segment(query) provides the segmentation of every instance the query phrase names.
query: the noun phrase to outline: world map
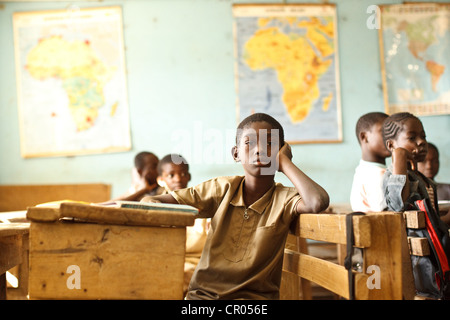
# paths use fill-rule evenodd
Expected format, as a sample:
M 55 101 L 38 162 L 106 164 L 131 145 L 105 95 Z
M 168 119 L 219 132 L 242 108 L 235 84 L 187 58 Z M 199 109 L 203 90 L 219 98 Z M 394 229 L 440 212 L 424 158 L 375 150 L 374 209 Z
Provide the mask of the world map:
M 60 36 L 50 36 L 47 38 L 41 39 L 37 45 L 28 53 L 26 63 L 26 68 L 33 78 L 39 81 L 54 77 L 63 80 L 61 84 L 68 96 L 68 106 L 78 131 L 86 130 L 93 126 L 98 116 L 98 109 L 105 104 L 104 94 L 103 92 L 105 84 L 110 81 L 116 68 L 107 66 L 98 56 L 92 48 L 89 40 L 75 40 L 69 41 Z M 111 115 L 114 115 L 115 108 L 111 108 Z
M 111 7 L 106 9 L 91 9 L 16 13 L 13 18 L 15 31 L 16 59 L 18 86 L 18 97 L 21 126 L 21 149 L 23 157 L 70 155 L 79 154 L 124 151 L 130 148 L 128 108 L 126 91 L 121 16 L 120 7 Z
M 286 140 L 292 143 L 330 141 L 340 141 L 340 120 L 339 93 L 337 77 L 336 25 L 334 6 L 298 6 L 294 5 L 276 6 L 246 6 L 234 5 L 235 25 L 235 37 L 237 56 L 237 72 L 239 115 L 241 119 L 254 112 L 263 112 L 271 114 L 282 124 L 285 130 Z
M 386 104 L 390 113 L 406 111 L 421 115 L 450 113 L 450 38 L 449 21 L 450 5 L 422 4 L 409 4 L 403 5 L 382 6 L 381 22 L 382 32 L 382 50 L 385 89 L 387 96 Z

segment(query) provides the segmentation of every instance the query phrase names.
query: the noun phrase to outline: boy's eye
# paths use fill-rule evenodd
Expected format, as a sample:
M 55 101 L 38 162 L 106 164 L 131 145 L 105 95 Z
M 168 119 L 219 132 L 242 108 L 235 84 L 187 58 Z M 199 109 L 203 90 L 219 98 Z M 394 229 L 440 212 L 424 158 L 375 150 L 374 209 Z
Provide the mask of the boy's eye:
M 256 142 L 252 139 L 248 139 L 250 140 L 246 140 L 245 143 L 247 145 L 254 145 L 255 143 Z

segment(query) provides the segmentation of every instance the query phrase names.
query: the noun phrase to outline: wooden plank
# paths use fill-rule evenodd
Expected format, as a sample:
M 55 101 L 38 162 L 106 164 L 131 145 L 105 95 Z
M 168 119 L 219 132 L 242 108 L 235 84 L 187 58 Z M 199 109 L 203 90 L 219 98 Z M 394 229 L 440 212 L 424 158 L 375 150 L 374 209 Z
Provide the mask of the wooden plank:
M 418 229 L 425 228 L 426 226 L 426 222 L 425 213 L 422 211 L 406 211 L 404 212 L 404 216 L 406 223 L 406 227 L 409 228 L 414 229 Z
M 346 244 L 346 230 L 345 215 L 335 214 L 301 214 L 294 231 L 296 235 L 303 238 L 340 244 Z M 369 247 L 371 244 L 371 237 L 370 224 L 367 216 L 353 216 L 353 224 L 355 243 L 355 247 Z
M 328 261 L 286 249 L 284 257 L 283 270 L 286 272 L 292 272 L 329 290 L 345 298 L 349 299 L 349 293 L 348 272 L 344 267 Z M 368 296 L 368 289 L 366 284 L 368 277 L 366 274 L 358 273 L 353 273 L 355 288 L 355 298 L 359 300 L 365 300 Z
M 60 219 L 60 212 L 59 208 L 36 207 L 29 207 L 27 210 L 27 219 L 32 221 L 43 222 L 54 222 Z
M 403 295 L 402 280 L 402 242 L 401 238 L 402 226 L 402 218 L 401 213 L 389 212 L 369 214 L 365 216 L 370 220 L 371 230 L 370 228 L 372 244 L 364 250 L 364 268 L 367 270 L 371 265 L 378 270 L 380 289 L 372 288 L 369 292 L 369 300 L 401 300 Z
M 98 203 L 108 201 L 111 197 L 111 185 L 98 183 L 93 183 L 91 184 L 74 184 L 52 185 L 0 185 L 0 211 L 8 211 L 25 210 L 29 207 L 42 203 L 63 200 L 69 200 L 91 202 Z
M 186 235 L 185 228 L 165 228 L 65 222 L 47 223 L 32 222 L 30 232 L 30 267 L 29 288 L 30 298 L 45 299 L 183 299 L 184 259 Z M 79 270 L 80 288 L 68 288 L 69 277 L 77 271 L 68 270 L 68 266 L 77 266 Z
M 18 235 L 14 235 L 4 236 L 0 237 L 0 274 L 4 273 L 13 267 L 21 263 L 22 261 L 22 235 Z
M 29 231 L 30 224 L 28 223 L 0 223 L 0 238 L 3 237 L 18 235 L 23 235 L 28 233 Z
M 406 219 L 403 214 L 401 221 L 401 250 L 402 272 L 402 278 L 401 280 L 402 284 L 403 300 L 414 300 L 416 293 L 411 261 L 409 246 L 407 239 Z
M 430 248 L 429 243 L 427 238 L 417 237 L 407 237 L 408 241 L 410 252 L 411 255 L 422 256 L 426 256 L 430 255 Z
M 177 226 L 182 227 L 194 225 L 195 215 L 190 213 L 182 212 L 172 212 L 168 213 L 164 211 L 134 209 L 126 208 L 116 208 L 74 203 L 62 203 L 60 207 L 60 213 L 61 217 L 72 217 L 91 222 L 116 224 L 123 225 L 163 226 Z

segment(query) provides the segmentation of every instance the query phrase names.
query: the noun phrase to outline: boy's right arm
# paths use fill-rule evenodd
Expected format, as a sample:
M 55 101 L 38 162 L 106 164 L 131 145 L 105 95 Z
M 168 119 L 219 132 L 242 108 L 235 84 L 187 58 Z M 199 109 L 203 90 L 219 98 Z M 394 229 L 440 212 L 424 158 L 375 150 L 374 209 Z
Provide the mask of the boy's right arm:
M 302 198 L 302 200 L 298 202 L 295 209 L 298 214 L 308 212 L 314 213 L 315 212 L 320 212 L 326 209 L 329 204 L 329 195 L 323 188 L 310 178 L 292 162 L 292 155 L 290 147 L 286 142 L 285 145 L 280 150 L 278 154 L 278 163 L 279 167 L 278 170 L 286 175 L 293 184 Z
M 406 175 L 406 181 L 401 194 L 404 203 L 408 198 L 410 193 L 410 189 L 408 175 L 408 162 L 412 162 L 412 170 L 414 170 L 416 166 L 412 160 L 412 154 L 404 148 L 397 148 L 392 151 L 392 163 L 393 169 L 392 173 L 396 175 Z
M 156 203 L 160 203 L 179 204 L 171 194 L 163 194 L 165 195 L 151 196 L 147 196 L 142 199 L 141 202 Z

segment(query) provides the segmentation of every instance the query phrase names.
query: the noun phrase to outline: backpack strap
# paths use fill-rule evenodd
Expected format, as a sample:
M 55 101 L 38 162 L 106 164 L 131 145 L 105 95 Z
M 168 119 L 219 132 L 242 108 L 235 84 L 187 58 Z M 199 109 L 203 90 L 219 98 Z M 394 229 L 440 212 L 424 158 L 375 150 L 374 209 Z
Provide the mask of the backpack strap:
M 353 248 L 354 244 L 353 225 L 353 216 L 358 215 L 366 215 L 362 212 L 353 212 L 346 215 L 346 238 L 347 236 L 346 243 L 347 247 L 346 252 L 346 256 L 344 262 L 344 266 L 348 272 L 349 294 L 349 300 L 354 300 L 354 287 L 353 283 L 352 264 Z
M 450 268 L 447 253 L 444 247 L 437 230 L 441 221 L 438 215 L 436 221 L 429 215 L 433 214 L 430 208 L 433 208 L 427 203 L 427 199 L 415 201 L 416 206 L 425 213 L 427 234 L 427 237 L 430 243 L 431 248 L 437 260 L 440 274 L 435 275 L 437 284 L 440 290 L 442 295 L 448 294 L 449 289 L 448 287 L 450 280 Z M 448 232 L 445 227 L 442 232 Z

